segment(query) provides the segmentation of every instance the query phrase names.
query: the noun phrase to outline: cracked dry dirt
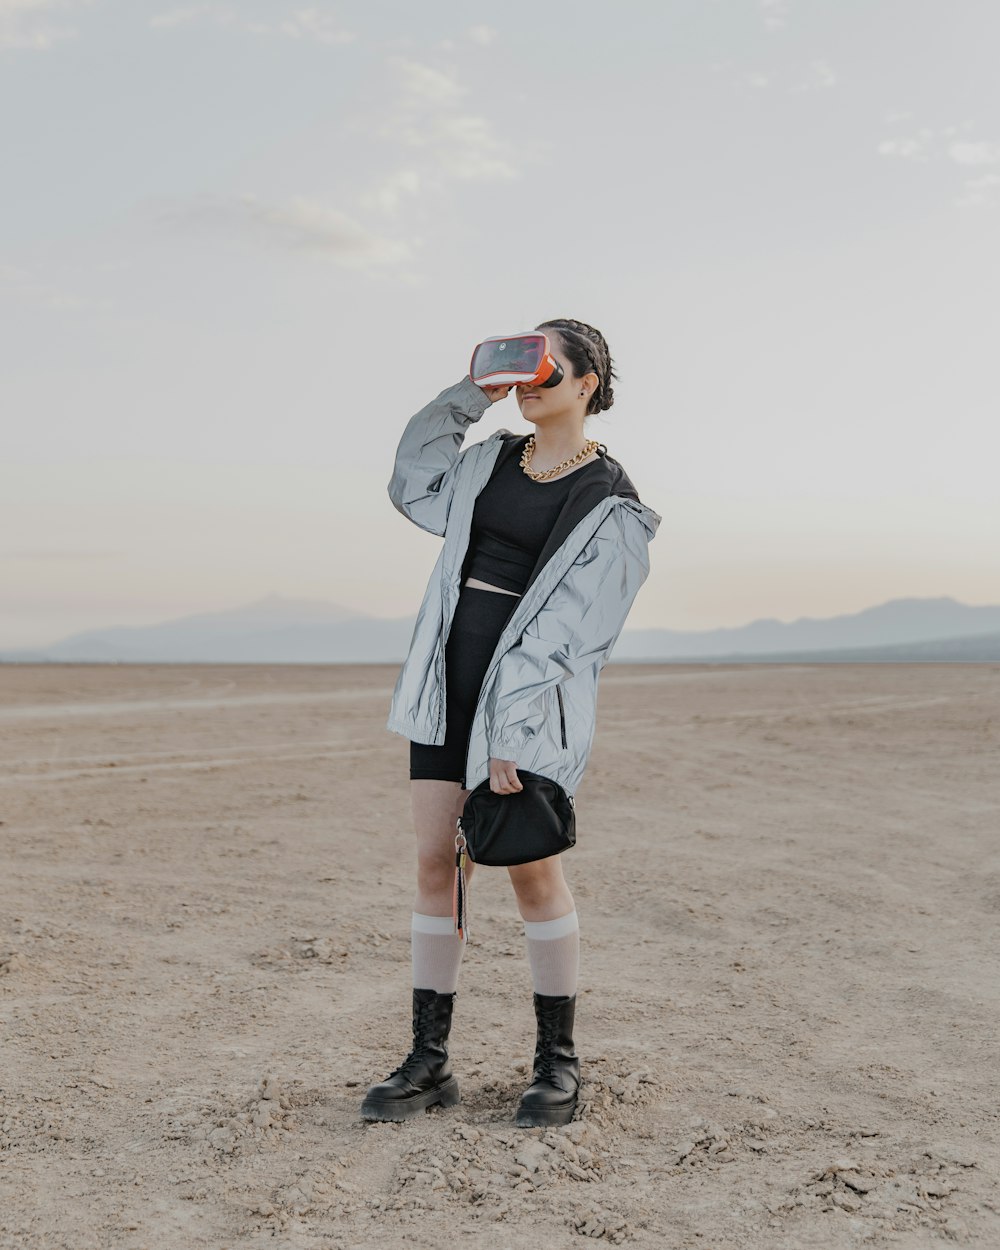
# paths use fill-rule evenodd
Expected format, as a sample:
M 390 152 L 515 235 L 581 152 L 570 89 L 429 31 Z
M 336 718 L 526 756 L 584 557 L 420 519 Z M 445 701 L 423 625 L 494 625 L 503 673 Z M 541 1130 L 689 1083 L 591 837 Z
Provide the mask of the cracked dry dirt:
M 612 666 L 603 671 L 595 752 L 577 796 L 579 843 L 564 861 L 581 920 L 582 958 L 576 1037 L 584 1078 L 576 1121 L 560 1130 L 515 1130 L 512 1110 L 529 1077 L 534 1025 L 523 932 L 505 870 L 480 868 L 472 884 L 472 942 L 464 958 L 451 1045 L 463 1103 L 404 1125 L 363 1123 L 357 1113 L 364 1088 L 396 1066 L 408 1047 L 413 847 L 405 741 L 383 727 L 396 666 L 0 666 L 0 1246 L 5 1250 L 156 1250 L 385 1247 L 562 1248 L 594 1241 L 637 1247 L 759 1250 L 1000 1245 L 997 921 L 1000 916 L 1000 665 Z

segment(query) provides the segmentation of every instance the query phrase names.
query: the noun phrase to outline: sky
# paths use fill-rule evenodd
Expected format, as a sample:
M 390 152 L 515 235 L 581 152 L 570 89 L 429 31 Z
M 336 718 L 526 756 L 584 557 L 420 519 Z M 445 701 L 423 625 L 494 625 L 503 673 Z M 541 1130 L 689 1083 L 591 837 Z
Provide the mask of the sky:
M 565 315 L 591 322 L 606 334 L 619 374 L 614 407 L 586 423 L 662 518 L 628 627 L 696 629 L 851 613 L 896 597 L 951 596 L 971 604 L 1000 602 L 1000 504 L 996 374 L 1000 253 L 1000 7 L 995 0 L 686 0 L 484 5 L 467 2 L 163 4 L 132 0 L 0 0 L 0 336 L 0 647 L 38 646 L 86 628 L 142 624 L 233 607 L 270 595 L 326 600 L 386 618 L 414 615 L 442 541 L 405 521 L 386 495 L 396 443 L 409 416 L 466 373 L 475 342 Z M 511 398 L 492 406 L 466 437 L 529 430 Z

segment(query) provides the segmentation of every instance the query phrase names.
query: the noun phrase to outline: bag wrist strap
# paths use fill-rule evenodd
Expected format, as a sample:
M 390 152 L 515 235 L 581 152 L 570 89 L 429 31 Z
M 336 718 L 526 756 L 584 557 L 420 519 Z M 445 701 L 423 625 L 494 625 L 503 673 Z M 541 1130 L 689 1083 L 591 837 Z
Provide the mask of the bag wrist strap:
M 461 817 L 456 822 L 458 832 L 455 838 L 456 855 L 455 860 L 455 877 L 453 893 L 453 915 L 454 931 L 465 945 L 469 942 L 468 919 L 468 887 L 465 869 L 467 841 L 461 826 Z

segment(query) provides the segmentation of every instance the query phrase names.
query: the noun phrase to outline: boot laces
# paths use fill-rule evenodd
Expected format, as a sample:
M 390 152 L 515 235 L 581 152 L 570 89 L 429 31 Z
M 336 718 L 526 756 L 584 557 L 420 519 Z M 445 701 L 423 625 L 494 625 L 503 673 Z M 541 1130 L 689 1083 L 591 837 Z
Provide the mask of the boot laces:
M 390 1072 L 386 1080 L 390 1080 L 399 1074 L 410 1076 L 410 1070 L 415 1064 L 418 1058 L 415 1052 L 411 1051 L 404 1060 L 402 1064 Z
M 557 1056 L 555 1048 L 559 1033 L 559 1020 L 554 1016 L 542 1015 L 538 1022 L 538 1041 L 537 1048 L 539 1052 L 534 1067 L 534 1078 L 553 1082 L 555 1077 Z
M 422 1062 L 425 1051 L 427 1033 L 434 1013 L 435 1003 L 430 1000 L 418 1004 L 413 1030 L 414 1034 L 414 1045 L 401 1064 L 390 1073 L 387 1080 L 401 1074 L 409 1076 L 410 1070 Z

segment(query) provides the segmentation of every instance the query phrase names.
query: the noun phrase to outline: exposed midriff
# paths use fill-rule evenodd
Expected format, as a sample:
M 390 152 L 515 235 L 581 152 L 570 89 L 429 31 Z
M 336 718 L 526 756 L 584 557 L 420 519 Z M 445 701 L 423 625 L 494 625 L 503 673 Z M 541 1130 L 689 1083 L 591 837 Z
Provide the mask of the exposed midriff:
M 504 588 L 495 586 L 477 579 L 469 577 L 465 580 L 464 585 L 470 587 L 488 590 L 520 597 L 518 592 L 508 590 Z

